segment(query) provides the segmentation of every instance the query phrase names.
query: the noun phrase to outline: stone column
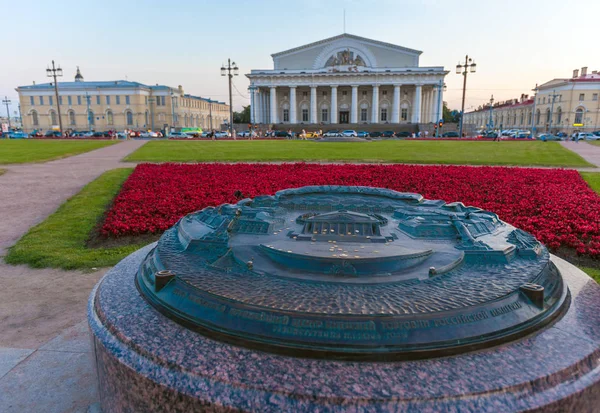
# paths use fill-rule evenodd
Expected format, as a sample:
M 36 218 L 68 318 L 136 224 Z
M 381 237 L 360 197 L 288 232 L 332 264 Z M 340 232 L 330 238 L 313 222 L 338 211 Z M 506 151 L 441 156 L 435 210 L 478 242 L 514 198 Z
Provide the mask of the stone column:
M 350 119 L 350 123 L 355 124 L 358 122 L 357 117 L 358 95 L 358 85 L 352 85 L 352 98 L 351 102 Z
M 257 87 L 253 92 L 253 97 L 251 111 L 253 115 L 253 123 L 260 123 L 260 91 Z
M 373 124 L 379 123 L 379 87 L 378 85 L 374 85 L 372 91 L 372 106 L 371 123 L 375 123 Z
M 331 89 L 331 106 L 330 123 L 335 124 L 339 123 L 338 122 L 338 118 L 337 97 L 337 86 L 332 86 Z
M 315 86 L 311 86 L 310 107 L 310 123 L 314 124 L 318 123 L 317 116 L 317 87 Z
M 271 87 L 270 90 L 270 123 L 274 124 L 278 123 L 277 114 L 277 104 L 276 87 Z
M 421 121 L 421 115 L 422 89 L 422 85 L 415 85 L 415 92 L 413 102 L 413 103 L 412 123 L 420 123 Z
M 437 123 L 438 119 L 438 89 L 434 87 L 432 91 L 431 113 L 431 115 L 430 119 L 432 123 Z
M 294 86 L 290 87 L 290 115 L 289 119 L 291 124 L 296 124 L 297 122 L 297 117 L 296 113 L 297 105 L 296 92 L 296 88 L 297 87 Z
M 401 89 L 401 85 L 394 85 L 393 100 L 393 105 L 391 123 L 400 123 L 400 103 Z
M 422 116 L 421 116 L 423 124 L 424 123 L 428 123 L 429 121 L 429 113 L 430 91 L 424 88 L 423 93 Z
M 265 124 L 269 123 L 268 101 L 267 98 L 266 93 L 264 90 L 261 94 L 262 110 L 261 108 L 262 116 L 262 123 Z

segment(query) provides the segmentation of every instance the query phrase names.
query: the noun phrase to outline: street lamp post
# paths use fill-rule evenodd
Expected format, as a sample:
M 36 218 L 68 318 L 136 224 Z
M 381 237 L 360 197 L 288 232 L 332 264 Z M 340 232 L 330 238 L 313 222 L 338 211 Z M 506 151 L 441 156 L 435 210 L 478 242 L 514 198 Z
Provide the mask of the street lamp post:
M 212 133 L 213 127 L 212 108 L 212 102 L 210 98 L 208 98 L 209 102 L 209 115 L 210 129 Z
M 493 117 L 493 107 L 494 99 L 492 94 L 490 101 L 490 117 L 489 119 L 488 130 L 493 130 L 494 126 Z
M 11 126 L 10 115 L 9 104 L 11 103 L 11 99 L 10 101 L 6 95 L 5 98 L 2 102 L 2 103 L 6 105 L 7 115 L 8 121 L 8 125 L 9 131 L 11 130 Z
M 230 114 L 230 118 L 229 127 L 231 136 L 233 137 L 233 117 L 232 94 L 232 80 L 233 76 L 238 76 L 239 69 L 235 62 L 231 62 L 231 59 L 228 59 L 228 67 L 222 66 L 221 69 L 221 76 L 228 76 L 229 84 L 229 92 Z
M 154 110 L 153 103 L 155 102 L 155 98 L 154 97 L 150 97 L 149 96 L 148 101 L 150 107 L 151 123 L 151 130 L 154 131 Z
M 534 93 L 533 103 L 532 114 L 531 128 L 532 132 L 532 137 L 536 137 L 536 104 L 537 100 L 538 84 L 536 84 L 535 88 L 532 90 Z
M 443 120 L 443 111 L 442 90 L 446 92 L 446 86 L 443 82 L 443 80 L 440 80 L 438 84 L 433 87 L 439 90 L 438 91 L 437 114 L 437 118 L 436 122 L 442 122 Z M 440 130 L 439 124 L 436 130 L 436 138 L 440 137 L 439 136 Z
M 546 132 L 551 133 L 552 122 L 553 118 L 553 110 L 556 97 L 560 96 L 554 92 L 556 91 L 554 89 L 552 95 L 549 95 L 553 98 L 552 99 L 549 124 L 548 131 Z
M 463 87 L 462 101 L 460 121 L 459 133 L 461 139 L 463 135 L 463 131 L 464 121 L 463 123 L 466 91 L 467 78 L 468 72 L 475 73 L 476 71 L 476 65 L 470 57 L 466 55 L 464 64 L 459 63 L 456 67 L 456 73 L 464 76 Z
M 58 88 L 57 77 L 62 77 L 63 74 L 60 66 L 56 69 L 54 60 L 52 60 L 52 69 L 48 68 L 46 69 L 47 77 L 53 77 L 54 81 L 54 85 L 56 101 L 59 121 L 60 133 L 62 137 L 63 132 L 62 119 L 59 99 Z

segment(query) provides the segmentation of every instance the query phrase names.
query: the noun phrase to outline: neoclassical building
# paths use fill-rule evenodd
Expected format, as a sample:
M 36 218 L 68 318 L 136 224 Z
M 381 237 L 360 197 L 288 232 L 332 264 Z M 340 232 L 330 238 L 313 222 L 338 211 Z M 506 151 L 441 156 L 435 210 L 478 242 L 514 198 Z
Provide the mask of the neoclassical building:
M 343 34 L 272 55 L 274 68 L 270 70 L 257 69 L 246 75 L 250 79 L 251 115 L 252 123 L 273 124 L 324 124 L 429 123 L 441 118 L 442 86 L 446 72 L 443 67 L 419 67 L 420 51 L 348 34 Z
M 59 126 L 58 113 L 58 103 L 60 107 L 63 130 L 92 130 L 99 131 L 133 129 L 143 130 L 152 129 L 157 130 L 171 128 L 211 128 L 219 129 L 224 122 L 229 119 L 229 106 L 222 102 L 184 93 L 182 86 L 176 88 L 162 85 L 151 86 L 127 80 L 105 81 L 85 81 L 78 67 L 74 82 L 58 82 L 58 102 L 57 102 L 53 83 L 27 85 L 15 88 L 19 95 L 24 131 L 29 132 L 36 130 L 57 130 Z
M 549 131 L 555 133 L 561 131 L 569 134 L 575 131 L 593 131 L 600 130 L 600 73 L 596 70 L 589 72 L 587 67 L 574 70 L 571 78 L 557 78 L 544 83 L 537 87 L 535 96 L 531 98 L 523 94 L 521 98 L 495 104 L 492 108 L 492 115 L 495 128 L 508 129 L 518 128 L 530 130 L 534 128 L 537 133 Z M 489 122 L 489 105 L 483 105 L 476 110 L 465 114 L 465 124 L 469 124 L 477 128 L 486 128 Z

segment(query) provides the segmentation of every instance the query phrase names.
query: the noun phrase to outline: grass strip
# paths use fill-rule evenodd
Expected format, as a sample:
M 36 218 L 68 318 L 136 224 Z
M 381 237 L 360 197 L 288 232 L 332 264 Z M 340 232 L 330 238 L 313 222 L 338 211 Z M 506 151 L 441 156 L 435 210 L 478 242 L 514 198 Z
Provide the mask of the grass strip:
M 515 165 L 524 166 L 594 167 L 577 154 L 563 147 L 558 142 L 480 142 L 450 141 L 399 141 L 343 142 L 281 141 L 256 141 L 168 141 L 150 142 L 128 156 L 125 160 L 137 162 L 282 162 L 305 161 L 408 163 L 423 164 Z
M 0 164 L 15 164 L 22 163 L 43 162 L 67 157 L 76 155 L 115 144 L 118 141 L 82 140 L 46 140 L 24 139 L 14 140 L 0 139 Z
M 5 259 L 8 264 L 27 264 L 35 268 L 89 269 L 114 265 L 126 256 L 142 246 L 137 244 L 110 248 L 87 248 L 86 243 L 95 227 L 102 218 L 108 206 L 120 190 L 123 183 L 134 169 L 124 168 L 106 172 L 83 188 L 79 193 L 68 200 L 43 222 L 29 230 L 9 251 Z

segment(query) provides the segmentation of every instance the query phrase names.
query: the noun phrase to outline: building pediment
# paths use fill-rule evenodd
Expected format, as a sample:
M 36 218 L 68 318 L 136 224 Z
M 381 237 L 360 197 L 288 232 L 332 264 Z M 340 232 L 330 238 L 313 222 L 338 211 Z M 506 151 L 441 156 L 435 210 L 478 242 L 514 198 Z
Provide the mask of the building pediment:
M 300 70 L 304 69 L 313 70 L 324 69 L 330 71 L 340 70 L 345 72 L 349 69 L 359 71 L 370 68 L 387 68 L 418 67 L 419 55 L 423 52 L 350 34 L 344 34 L 277 53 L 273 54 L 274 70 Z

